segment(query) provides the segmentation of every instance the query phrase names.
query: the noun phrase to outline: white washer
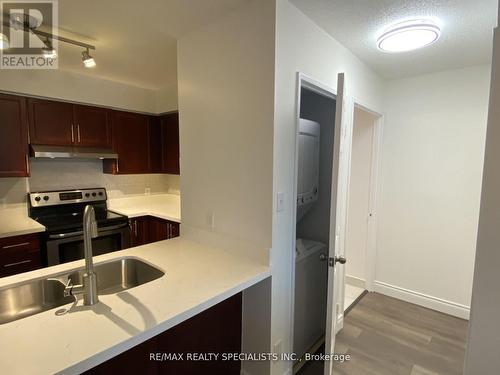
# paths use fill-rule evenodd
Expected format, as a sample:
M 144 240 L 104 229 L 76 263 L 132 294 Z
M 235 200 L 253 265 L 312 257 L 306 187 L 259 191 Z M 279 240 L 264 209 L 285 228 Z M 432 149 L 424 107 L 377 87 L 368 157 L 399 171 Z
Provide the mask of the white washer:
M 294 318 L 294 351 L 299 358 L 309 350 L 325 333 L 327 292 L 327 279 L 328 267 L 327 262 L 320 259 L 321 254 L 329 255 L 327 245 L 315 241 L 304 239 L 297 239 L 296 254 L 295 289 Z

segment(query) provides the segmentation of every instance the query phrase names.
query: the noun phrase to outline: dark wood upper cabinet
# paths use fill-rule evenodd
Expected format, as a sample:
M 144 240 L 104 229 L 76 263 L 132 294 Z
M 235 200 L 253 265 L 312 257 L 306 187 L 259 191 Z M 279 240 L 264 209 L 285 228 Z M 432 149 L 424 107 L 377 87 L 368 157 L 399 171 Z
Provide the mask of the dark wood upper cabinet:
M 80 105 L 74 105 L 74 125 L 76 128 L 75 143 L 80 146 L 98 147 L 102 147 L 104 148 L 112 146 L 111 133 L 110 110 L 103 108 Z
M 103 172 L 115 174 L 134 174 L 157 173 L 180 174 L 179 151 L 179 116 L 177 112 L 160 116 L 146 115 L 91 106 L 58 101 L 18 96 L 14 95 L 0 94 L 0 177 L 29 176 L 29 144 L 60 146 L 71 146 L 101 148 L 112 148 L 118 155 L 118 160 L 103 160 Z
M 61 146 L 70 145 L 75 141 L 75 130 L 73 126 L 73 105 L 69 103 L 30 98 L 28 100 L 30 141 L 32 144 L 59 145 Z
M 138 174 L 150 172 L 150 153 L 149 148 L 150 136 L 149 132 L 150 116 L 140 114 L 118 111 L 112 111 L 112 129 L 113 149 L 119 156 L 118 160 L 105 160 L 103 164 L 103 170 L 106 173 L 121 174 Z
M 164 143 L 162 139 L 162 125 L 161 121 L 159 117 L 152 117 L 150 121 L 150 159 L 151 173 L 164 173 L 163 168 L 164 163 L 163 158 L 164 153 L 163 152 Z
M 179 120 L 178 113 L 172 113 L 157 117 L 153 117 L 150 126 L 150 142 L 151 164 L 151 173 L 157 173 L 180 174 L 179 158 Z
M 24 177 L 29 175 L 28 152 L 28 136 L 26 112 L 26 99 L 23 97 L 10 95 L 0 94 L 0 177 Z
M 160 120 L 161 124 L 163 146 L 162 148 L 163 162 L 162 169 L 163 173 L 174 174 L 180 174 L 180 168 L 179 125 L 179 113 L 170 113 L 172 114 L 163 115 Z

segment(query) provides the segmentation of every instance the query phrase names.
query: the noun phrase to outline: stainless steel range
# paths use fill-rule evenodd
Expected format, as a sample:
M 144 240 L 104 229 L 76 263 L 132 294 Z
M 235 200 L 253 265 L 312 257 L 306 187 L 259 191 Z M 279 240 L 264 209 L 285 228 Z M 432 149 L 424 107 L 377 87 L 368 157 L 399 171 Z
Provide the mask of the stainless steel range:
M 43 236 L 42 251 L 45 265 L 50 266 L 84 258 L 83 233 L 83 214 L 86 206 L 91 204 L 94 208 L 98 229 L 98 236 L 92 240 L 93 254 L 98 255 L 127 248 L 130 246 L 130 232 L 127 217 L 107 210 L 107 196 L 105 188 L 95 188 L 91 189 L 84 189 L 28 193 L 29 216 L 47 228 Z

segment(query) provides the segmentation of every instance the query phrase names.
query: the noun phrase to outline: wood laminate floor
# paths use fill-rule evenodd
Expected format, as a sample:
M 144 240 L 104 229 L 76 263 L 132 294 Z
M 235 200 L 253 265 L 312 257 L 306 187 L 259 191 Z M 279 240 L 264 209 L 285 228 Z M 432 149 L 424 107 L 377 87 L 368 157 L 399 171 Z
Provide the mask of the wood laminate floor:
M 376 293 L 368 293 L 358 302 L 345 318 L 343 330 L 337 335 L 335 352 L 351 354 L 351 361 L 335 364 L 334 374 L 365 375 L 389 375 L 393 374 L 410 375 L 462 374 L 468 322 L 454 317 Z M 323 362 L 309 362 L 299 371 L 299 375 L 323 375 Z

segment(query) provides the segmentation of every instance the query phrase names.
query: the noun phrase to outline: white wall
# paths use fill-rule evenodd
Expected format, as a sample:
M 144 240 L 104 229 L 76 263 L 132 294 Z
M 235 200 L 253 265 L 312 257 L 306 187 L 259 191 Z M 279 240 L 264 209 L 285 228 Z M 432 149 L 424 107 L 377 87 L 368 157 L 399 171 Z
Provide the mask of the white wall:
M 352 151 L 349 190 L 348 219 L 346 238 L 346 247 L 345 251 L 348 260 L 345 267 L 346 276 L 354 277 L 360 281 L 366 281 L 366 251 L 368 231 L 368 222 L 370 187 L 373 139 L 376 116 L 355 106 L 353 121 Z
M 274 93 L 275 11 L 274 2 L 267 0 L 253 0 L 213 23 L 182 38 L 178 43 L 178 77 L 181 165 L 182 174 L 181 185 L 182 236 L 250 257 L 267 264 L 271 245 L 272 223 L 272 179 Z M 244 293 L 242 347 L 257 352 L 267 352 L 271 350 L 269 335 L 270 317 L 270 281 Z M 241 372 L 250 375 L 269 374 L 270 363 L 266 362 L 243 362 Z M 260 326 L 253 327 L 257 320 Z
M 389 82 L 385 95 L 385 117 L 381 155 L 380 195 L 378 209 L 376 280 L 376 290 L 423 305 L 463 317 L 467 317 L 470 302 L 484 150 L 490 69 L 487 65 Z
M 498 373 L 500 366 L 499 348 L 500 344 L 500 331 L 498 321 L 500 314 L 499 272 L 500 268 L 500 253 L 499 249 L 500 237 L 500 170 L 499 166 L 500 154 L 500 36 L 498 28 L 495 32 L 493 65 L 486 147 L 477 246 L 477 250 L 473 286 L 469 336 L 466 353 L 465 374 L 469 375 Z
M 244 252 L 248 255 L 267 262 L 271 241 L 273 119 L 274 87 L 275 12 L 273 2 L 266 0 L 255 0 L 213 23 L 180 39 L 178 43 L 178 86 L 179 96 L 182 190 L 183 235 L 187 236 L 202 232 L 201 241 L 214 241 L 219 246 L 224 246 L 229 238 L 235 243 L 247 245 Z M 230 246 L 232 251 L 236 251 L 242 246 Z
M 156 113 L 164 113 L 174 111 L 178 109 L 178 100 L 177 83 L 170 85 L 168 85 L 156 91 Z
M 128 85 L 113 81 L 96 78 L 91 76 L 62 70 L 0 70 L 0 90 L 23 94 L 53 98 L 99 105 L 103 106 L 150 113 L 157 113 L 157 104 L 156 91 Z
M 348 50 L 327 34 L 296 8 L 286 0 L 277 0 L 277 24 L 276 81 L 274 139 L 274 198 L 277 192 L 284 192 L 287 200 L 285 211 L 273 214 L 273 237 L 271 261 L 273 278 L 272 344 L 282 341 L 283 350 L 287 351 L 291 347 L 292 341 L 290 336 L 291 316 L 291 269 L 293 250 L 292 234 L 294 225 L 292 187 L 294 183 L 295 122 L 296 110 L 296 72 L 300 71 L 332 87 L 336 87 L 338 72 L 345 72 L 348 92 L 356 98 L 359 103 L 381 112 L 382 102 L 382 81 Z M 273 366 L 273 373 L 282 374 L 289 368 L 289 364 L 277 361 Z

